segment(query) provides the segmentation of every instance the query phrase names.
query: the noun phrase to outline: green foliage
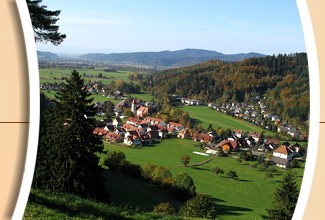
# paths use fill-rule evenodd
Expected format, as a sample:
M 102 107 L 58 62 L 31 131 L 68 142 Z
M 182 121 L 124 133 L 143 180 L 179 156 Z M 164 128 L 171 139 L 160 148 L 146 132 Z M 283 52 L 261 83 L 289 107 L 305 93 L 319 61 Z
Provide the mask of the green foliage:
M 158 216 L 154 213 L 148 212 L 128 206 L 123 207 L 105 203 L 98 202 L 80 197 L 72 194 L 52 192 L 32 189 L 28 201 L 23 218 L 27 220 L 40 220 L 49 219 L 58 220 L 62 219 L 77 220 L 85 219 L 111 220 L 131 220 L 129 219 L 138 220 L 167 219 L 170 220 L 179 218 L 172 216 L 164 215 L 165 218 Z
M 274 193 L 274 197 L 273 206 L 271 209 L 267 209 L 268 215 L 269 216 L 264 216 L 263 215 L 264 219 L 280 220 L 289 220 L 292 218 L 295 208 L 298 199 L 299 191 L 297 184 L 296 174 L 294 172 L 290 171 L 286 173 L 281 182 Z
M 120 170 L 122 166 L 126 159 L 126 157 L 124 153 L 123 152 L 111 151 L 113 152 L 108 152 L 106 156 L 104 161 L 104 165 L 108 167 L 109 169 L 116 170 Z
M 162 184 L 167 182 L 165 181 L 165 180 L 173 178 L 171 173 L 170 170 L 164 167 L 152 164 L 144 164 L 142 168 L 142 175 L 144 178 L 149 180 L 156 184 Z M 168 182 L 170 181 L 166 181 Z
M 153 182 L 157 184 L 161 184 L 165 178 L 166 179 L 173 177 L 172 176 L 172 175 L 169 169 L 166 168 L 161 166 L 156 166 L 153 171 L 151 175 L 151 179 Z
M 172 215 L 176 213 L 176 209 L 168 202 L 165 202 L 161 203 L 153 207 L 153 212 L 160 214 L 168 215 Z
M 114 112 L 114 103 L 109 100 L 108 100 L 104 102 L 103 103 L 103 107 L 105 111 L 105 115 L 108 119 Z
M 151 92 L 158 97 L 164 94 L 177 94 L 184 97 L 188 97 L 198 99 L 207 102 L 215 101 L 226 102 L 236 101 L 241 102 L 248 99 L 250 95 L 259 94 L 261 95 L 266 94 L 266 104 L 270 112 L 275 112 L 283 117 L 288 118 L 293 122 L 298 122 L 306 127 L 305 121 L 308 119 L 309 105 L 309 82 L 307 56 L 306 53 L 288 54 L 259 58 L 253 58 L 234 63 L 225 63 L 221 61 L 210 61 L 184 68 L 167 70 L 155 75 L 154 80 L 155 90 Z
M 121 166 L 120 171 L 125 174 L 132 177 L 138 178 L 142 178 L 142 167 L 140 165 L 136 164 L 134 164 L 126 160 L 124 160 L 121 164 Z
M 174 178 L 172 184 L 173 190 L 178 198 L 182 200 L 186 200 L 196 195 L 196 188 L 194 184 L 194 182 L 191 176 L 190 177 L 187 173 L 181 172 Z
M 251 151 L 241 151 L 240 154 L 240 159 L 242 159 L 246 161 L 252 161 L 254 158 Z
M 210 219 L 214 219 L 217 215 L 217 209 L 216 204 L 209 200 L 207 196 L 202 194 L 200 194 L 195 197 L 185 202 L 185 203 L 180 209 L 179 213 L 181 216 L 190 217 L 206 218 Z
M 113 82 L 112 80 L 108 86 L 109 90 L 110 93 L 114 93 L 116 91 L 120 91 L 124 93 L 134 93 L 136 94 L 141 93 L 141 89 L 139 85 L 134 83 L 135 82 L 127 82 L 120 80 L 114 80 Z
M 290 167 L 293 168 L 297 168 L 301 167 L 301 161 L 300 163 L 297 159 L 293 159 L 290 163 Z
M 237 173 L 236 172 L 236 171 L 231 170 L 227 172 L 227 176 L 233 179 L 237 179 L 238 177 Z
M 218 175 L 220 174 L 224 174 L 224 170 L 217 166 L 213 168 L 212 171 L 214 173 Z
M 78 72 L 72 71 L 71 75 L 67 80 L 60 92 L 56 94 L 55 104 L 51 105 L 41 118 L 41 123 L 38 152 L 33 183 L 34 188 L 56 191 L 75 193 L 83 196 L 101 199 L 105 199 L 103 188 L 103 180 L 101 176 L 102 170 L 98 165 L 98 158 L 95 153 L 101 152 L 103 148 L 102 142 L 100 138 L 92 134 L 96 122 L 90 118 L 95 115 L 96 110 L 93 105 L 88 91 L 83 89 L 84 83 Z
M 46 10 L 47 6 L 43 5 L 41 5 L 42 1 L 43 0 L 26 0 L 29 11 L 34 32 L 35 40 L 38 42 L 49 42 L 55 45 L 59 45 L 66 37 L 66 35 L 58 32 L 59 28 L 59 26 L 55 24 L 59 19 L 58 17 L 60 13 L 59 9 L 55 11 Z
M 258 164 L 260 164 L 264 163 L 264 157 L 265 156 L 261 155 L 259 156 L 257 162 L 258 160 Z
M 150 164 L 144 164 L 142 167 L 142 176 L 146 179 L 147 179 L 151 180 L 154 170 L 157 166 L 158 165 Z
M 265 174 L 265 179 L 269 179 L 274 178 L 273 174 L 271 173 L 273 172 L 267 171 Z

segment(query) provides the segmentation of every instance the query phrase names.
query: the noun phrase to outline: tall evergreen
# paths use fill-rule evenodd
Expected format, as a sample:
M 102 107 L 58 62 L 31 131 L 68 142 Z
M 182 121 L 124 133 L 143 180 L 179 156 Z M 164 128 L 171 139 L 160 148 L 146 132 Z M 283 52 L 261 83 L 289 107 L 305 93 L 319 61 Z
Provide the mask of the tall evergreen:
M 58 15 L 59 17 L 60 11 L 58 10 L 52 11 L 47 9 L 47 6 L 43 5 L 41 5 L 42 1 L 43 0 L 26 0 L 30 15 L 34 33 L 35 40 L 38 42 L 49 42 L 55 45 L 58 45 L 63 42 L 63 41 L 66 37 L 66 35 L 59 32 L 59 26 L 55 24 L 59 19 Z
M 280 184 L 274 193 L 274 197 L 273 206 L 271 209 L 267 209 L 268 215 L 269 216 L 264 216 L 263 215 L 264 219 L 281 220 L 291 220 L 295 209 L 299 194 L 299 190 L 297 185 L 296 174 L 291 171 L 286 173 L 282 180 Z
M 96 114 L 96 109 L 92 103 L 89 92 L 84 87 L 84 81 L 80 76 L 78 72 L 74 70 L 71 75 L 67 80 L 61 91 L 56 94 L 55 104 L 50 106 L 48 110 L 42 118 L 40 131 L 39 146 L 33 185 L 37 188 L 45 189 L 55 191 L 75 193 L 85 197 L 99 198 L 98 196 L 104 194 L 103 180 L 101 176 L 102 171 L 98 164 L 99 159 L 96 153 L 103 151 L 103 145 L 101 139 L 91 133 L 95 127 L 95 120 L 91 119 Z

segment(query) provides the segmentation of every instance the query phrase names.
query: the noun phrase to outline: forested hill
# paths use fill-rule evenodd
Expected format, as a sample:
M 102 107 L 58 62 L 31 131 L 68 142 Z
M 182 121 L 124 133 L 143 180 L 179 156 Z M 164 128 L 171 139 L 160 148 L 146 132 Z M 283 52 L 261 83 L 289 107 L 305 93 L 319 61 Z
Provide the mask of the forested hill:
M 105 62 L 113 64 L 143 65 L 148 66 L 155 68 L 161 69 L 174 68 L 188 66 L 214 59 L 217 60 L 221 60 L 229 62 L 233 62 L 242 60 L 247 58 L 256 57 L 261 57 L 266 56 L 258 53 L 223 54 L 219 52 L 207 50 L 197 49 L 183 49 L 185 50 L 171 51 L 149 52 L 121 53 L 114 53 L 108 54 L 98 53 L 86 54 L 79 57 L 81 59 L 91 61 L 96 61 Z
M 309 80 L 307 56 L 305 52 L 287 55 L 270 56 L 259 58 L 252 58 L 233 63 L 229 63 L 215 60 L 188 67 L 175 69 L 171 69 L 161 72 L 154 77 L 154 89 L 149 87 L 149 92 L 158 96 L 164 94 L 176 94 L 185 97 L 197 99 L 207 102 L 239 102 L 246 101 L 250 95 L 257 93 L 261 95 L 266 95 L 266 103 L 270 110 L 297 122 L 303 122 L 308 120 L 309 108 Z

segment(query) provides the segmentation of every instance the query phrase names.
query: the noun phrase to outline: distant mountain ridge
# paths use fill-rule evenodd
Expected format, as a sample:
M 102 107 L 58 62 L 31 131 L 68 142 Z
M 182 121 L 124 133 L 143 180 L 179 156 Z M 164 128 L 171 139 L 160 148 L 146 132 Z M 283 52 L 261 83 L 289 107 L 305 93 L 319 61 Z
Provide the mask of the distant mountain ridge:
M 56 54 L 51 52 L 37 51 L 38 60 L 39 59 L 57 59 L 61 57 Z
M 235 62 L 254 57 L 262 57 L 267 56 L 259 53 L 249 53 L 229 54 L 225 54 L 218 52 L 209 50 L 195 49 L 186 49 L 182 50 L 172 51 L 148 52 L 119 53 L 112 53 L 108 54 L 102 53 L 91 53 L 82 55 L 75 58 L 80 60 L 94 62 L 104 62 L 110 64 L 137 65 L 149 66 L 155 68 L 160 68 L 164 69 L 173 68 L 183 67 L 193 65 L 210 60 L 221 60 L 227 62 Z M 47 54 L 43 54 L 43 58 L 44 56 Z

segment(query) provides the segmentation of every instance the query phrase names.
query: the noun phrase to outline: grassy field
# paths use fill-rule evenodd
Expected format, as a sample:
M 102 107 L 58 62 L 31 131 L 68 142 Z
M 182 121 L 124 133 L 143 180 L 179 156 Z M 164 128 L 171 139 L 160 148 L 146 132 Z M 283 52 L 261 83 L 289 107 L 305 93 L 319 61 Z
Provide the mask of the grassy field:
M 193 153 L 193 151 L 201 151 L 195 146 L 198 142 L 180 139 L 168 139 L 154 146 L 145 147 L 137 149 L 133 149 L 122 145 L 105 144 L 105 149 L 109 151 L 121 151 L 125 153 L 128 160 L 134 163 L 142 165 L 148 163 L 161 165 L 169 168 L 174 176 L 181 172 L 186 172 L 193 178 L 196 186 L 197 192 L 207 194 L 218 206 L 219 219 L 261 219 L 261 215 L 266 214 L 265 209 L 271 207 L 271 203 L 273 199 L 273 192 L 281 180 L 283 175 L 286 171 L 279 168 L 273 173 L 274 178 L 269 180 L 265 178 L 265 171 L 252 168 L 249 165 L 254 162 L 245 162 L 239 163 L 235 158 L 217 158 L 206 164 L 195 168 L 181 166 L 180 158 L 187 153 L 191 158 L 191 164 L 206 160 L 207 156 L 201 156 Z M 235 170 L 239 176 L 238 180 L 227 178 L 225 174 L 217 176 L 210 171 L 215 165 L 221 167 L 226 173 L 230 170 Z M 303 168 L 292 169 L 297 173 L 300 186 L 303 174 Z M 139 205 L 143 202 L 139 197 Z
M 108 100 L 109 100 L 115 104 L 116 104 L 122 100 L 114 100 L 112 97 L 108 98 L 107 97 L 100 94 L 94 94 L 90 96 L 94 99 L 93 102 L 104 102 Z M 55 98 L 55 93 L 57 92 L 53 91 L 45 90 L 41 90 L 41 92 L 45 94 L 47 97 L 52 99 Z
M 46 219 L 51 220 L 71 219 L 80 220 L 87 220 L 91 219 L 106 220 L 146 220 L 160 219 L 167 220 L 176 220 L 180 218 L 170 216 L 161 216 L 148 212 L 144 212 L 140 210 L 133 209 L 129 206 L 115 206 L 111 204 L 102 203 L 91 200 L 85 199 L 75 195 L 64 193 L 59 193 L 36 190 L 32 190 L 29 196 L 29 200 L 25 210 L 23 219 L 28 220 L 42 220 Z
M 192 118 L 198 121 L 202 126 L 206 128 L 211 124 L 212 124 L 213 128 L 218 129 L 216 128 L 220 127 L 224 129 L 234 129 L 234 128 L 243 130 L 244 131 L 252 131 L 259 132 L 263 131 L 263 129 L 246 121 L 239 119 L 230 116 L 209 108 L 206 106 L 184 106 L 180 108 L 189 113 L 191 118 Z M 269 131 L 266 131 L 265 135 L 274 135 L 274 133 Z
M 127 75 L 133 72 L 128 71 L 106 72 L 102 69 L 76 69 L 81 75 L 82 77 L 84 74 L 90 76 L 85 78 L 86 81 L 90 80 L 93 81 L 99 81 L 99 80 L 106 84 L 108 84 L 112 81 L 117 79 L 125 81 L 129 81 Z M 54 81 L 60 82 L 61 77 L 68 77 L 73 69 L 74 68 L 40 68 L 39 72 L 40 74 L 40 81 L 41 83 L 48 82 L 56 82 Z M 101 79 L 94 77 L 99 74 L 100 72 L 105 78 Z
M 152 95 L 147 94 L 143 93 L 145 94 L 130 94 L 131 97 L 139 99 L 145 101 L 152 101 L 153 97 L 154 98 Z

